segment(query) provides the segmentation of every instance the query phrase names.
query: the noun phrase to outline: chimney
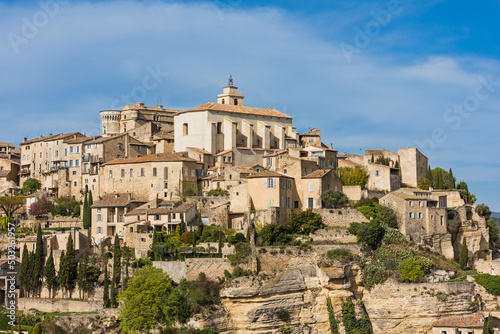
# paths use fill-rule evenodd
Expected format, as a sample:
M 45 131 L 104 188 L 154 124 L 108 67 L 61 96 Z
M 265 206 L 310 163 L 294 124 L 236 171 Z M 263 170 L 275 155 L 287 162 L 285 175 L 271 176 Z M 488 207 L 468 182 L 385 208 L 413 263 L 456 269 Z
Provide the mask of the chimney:
M 24 137 L 23 140 L 23 142 L 26 142 L 27 141 L 27 137 Z
M 119 198 L 120 196 L 117 192 L 115 195 L 115 198 Z

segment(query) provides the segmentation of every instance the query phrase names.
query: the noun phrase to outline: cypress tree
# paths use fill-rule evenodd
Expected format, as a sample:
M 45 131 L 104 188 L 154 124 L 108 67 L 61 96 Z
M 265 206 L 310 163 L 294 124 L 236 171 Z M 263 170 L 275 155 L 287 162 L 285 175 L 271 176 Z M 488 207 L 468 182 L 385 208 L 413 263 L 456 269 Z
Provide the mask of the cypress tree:
M 483 330 L 482 334 L 493 334 L 495 333 L 494 329 L 494 325 L 493 320 L 491 314 L 489 314 L 489 315 L 484 323 Z
M 113 283 L 114 285 L 118 285 L 120 281 L 121 277 L 121 253 L 120 242 L 117 234 L 116 233 L 114 241 L 113 254 Z
M 201 217 L 201 213 L 199 216 L 198 214 L 198 223 L 197 230 L 199 238 L 203 237 L 202 236 L 204 226 L 203 225 Z
M 374 163 L 375 161 L 373 154 L 371 157 L 371 163 Z
M 91 223 L 91 216 L 89 215 L 89 211 L 88 196 L 87 192 L 85 192 L 83 208 L 83 218 L 82 216 L 83 223 L 83 227 L 84 229 L 88 229 L 90 227 Z
M 449 185 L 450 189 L 455 189 L 455 179 L 451 168 L 450 167 L 449 174 Z
M 338 327 L 338 322 L 335 318 L 335 316 L 333 306 L 330 297 L 327 297 L 327 308 L 329 316 L 329 321 L 331 334 L 339 334 Z
M 222 237 L 222 231 L 219 231 L 219 235 L 218 248 L 218 253 L 219 257 L 222 257 L 222 250 L 223 246 Z
M 42 275 L 44 263 L 43 246 L 41 223 L 38 224 L 37 237 L 35 255 L 35 259 L 33 265 L 33 275 L 32 273 L 33 281 L 33 288 L 35 289 L 41 286 L 42 280 Z
M 92 192 L 90 189 L 89 193 L 88 204 L 89 209 L 93 204 L 93 201 Z
M 34 252 L 30 252 L 29 255 L 29 272 L 32 273 L 33 273 L 36 263 L 36 253 Z M 29 283 L 28 288 L 32 293 L 33 291 L 32 295 L 34 296 L 34 291 L 37 286 L 37 281 L 36 277 L 32 274 L 31 274 L 28 281 Z
M 439 189 L 443 189 L 443 176 L 441 170 L 437 170 L 436 181 L 436 188 Z
M 110 306 L 114 308 L 117 307 L 116 292 L 115 286 L 112 281 L 111 284 L 110 301 Z
M 105 308 L 106 308 L 110 307 L 109 286 L 109 280 L 108 275 L 107 264 L 105 265 L 104 274 L 104 281 L 103 302 Z
M 432 170 L 430 164 L 428 167 L 428 172 L 427 179 L 429 179 L 431 183 L 431 185 L 434 189 L 435 185 L 435 182 L 433 176 Z
M 68 272 L 66 266 L 66 257 L 64 249 L 61 253 L 59 264 L 58 278 L 58 282 L 61 288 L 67 288 L 66 282 L 68 281 Z
M 68 239 L 65 256 L 63 252 L 61 256 L 59 275 L 59 281 L 60 285 L 66 289 L 72 289 L 74 282 L 77 277 L 77 266 L 74 249 L 73 240 L 70 233 Z
M 27 292 L 28 291 L 30 275 L 31 270 L 29 268 L 29 253 L 27 249 L 27 245 L 25 243 L 23 250 L 21 263 L 20 270 L 20 277 L 19 277 L 21 289 L 25 292 Z
M 191 233 L 192 237 L 192 247 L 193 245 L 192 251 L 194 258 L 196 255 L 196 233 L 194 232 Z
M 468 259 L 468 249 L 465 237 L 464 236 L 462 243 L 462 244 L 459 255 L 459 264 L 461 269 L 463 270 L 467 267 Z
M 45 268 L 45 283 L 47 287 L 49 290 L 49 297 L 51 293 L 52 295 L 52 290 L 56 285 L 56 276 L 55 267 L 54 263 L 52 250 L 51 249 Z
M 394 168 L 400 168 L 399 162 L 397 159 L 394 165 Z
M 180 213 L 181 222 L 180 225 L 180 235 L 182 235 L 186 230 L 186 228 L 184 220 L 184 214 L 182 213 Z

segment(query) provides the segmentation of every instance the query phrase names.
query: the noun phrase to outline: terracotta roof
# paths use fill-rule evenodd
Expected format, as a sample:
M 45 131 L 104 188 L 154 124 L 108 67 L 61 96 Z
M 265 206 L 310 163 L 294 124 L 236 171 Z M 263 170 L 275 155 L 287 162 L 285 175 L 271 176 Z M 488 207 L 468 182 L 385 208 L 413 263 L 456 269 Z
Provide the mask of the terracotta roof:
M 216 154 L 218 156 L 230 153 L 232 152 L 232 149 L 228 149 L 230 150 L 225 150 L 220 152 Z
M 178 112 L 180 113 L 196 111 L 203 111 L 207 110 L 212 111 L 218 111 L 234 113 L 247 114 L 263 116 L 277 117 L 290 119 L 293 118 L 274 109 L 258 108 L 242 106 L 238 106 L 225 104 L 213 103 L 210 102 L 203 105 L 184 111 Z
M 267 170 L 265 170 L 265 171 L 253 173 L 246 177 L 249 178 L 258 178 L 277 177 L 283 177 L 292 178 L 291 176 L 282 174 L 275 172 Z
M 145 214 L 161 214 L 180 213 L 184 213 L 192 207 L 196 205 L 195 204 L 189 203 L 184 203 L 180 205 L 172 208 L 144 208 L 146 209 L 137 208 L 124 215 L 129 216 Z
M 327 174 L 333 170 L 329 169 L 318 169 L 302 177 L 304 179 L 322 178 L 323 177 Z
M 130 193 L 120 193 L 116 194 L 105 194 L 102 198 L 102 199 L 96 202 L 91 206 L 92 208 L 107 207 L 124 207 L 133 202 L 142 202 L 142 201 L 129 197 Z
M 80 132 L 71 132 L 73 133 L 59 134 L 49 138 L 45 139 L 45 141 L 50 141 L 62 139 L 65 139 L 74 135 L 78 135 L 83 136 Z
M 163 153 L 161 154 L 153 154 L 145 157 L 135 158 L 122 159 L 122 158 L 112 160 L 104 164 L 105 165 L 128 164 L 142 163 L 151 162 L 196 162 L 196 160 L 186 157 L 184 157 L 177 153 Z
M 0 170 L 0 177 L 4 177 L 8 176 L 8 174 L 12 171 L 8 170 Z
M 19 145 L 25 145 L 35 143 L 41 141 L 43 141 L 57 136 L 59 135 L 50 135 L 43 137 L 43 136 L 29 140 L 25 141 L 27 142 L 23 142 Z
M 84 143 L 93 139 L 96 138 L 96 139 L 102 137 L 100 136 L 94 136 L 92 137 L 80 137 L 76 139 L 71 139 L 64 142 L 67 144 L 77 144 Z
M 31 235 L 29 236 L 28 236 L 21 238 L 16 241 L 20 242 L 36 242 L 37 240 L 37 236 L 35 235 Z M 49 238 L 53 236 L 51 235 L 42 235 L 42 239 L 44 239 L 44 240 Z
M 168 109 L 164 109 L 163 106 L 157 105 L 159 106 L 153 107 L 149 107 L 142 105 L 137 104 L 133 105 L 129 104 L 126 104 L 122 109 L 122 110 L 129 109 L 142 110 L 157 111 L 170 112 L 177 113 L 180 111 L 178 110 Z
M 186 147 L 186 149 L 192 150 L 198 152 L 198 153 L 207 154 L 211 155 L 211 153 L 205 150 L 199 148 L 193 147 Z
M 484 324 L 484 315 L 480 312 L 476 312 L 478 313 L 470 314 L 460 315 L 441 318 L 433 322 L 433 327 L 447 327 L 470 328 L 483 328 Z
M 42 195 L 47 192 L 44 190 L 40 190 L 32 194 L 24 196 L 27 198 L 30 198 L 35 197 L 41 195 Z
M 174 131 L 165 131 L 163 130 L 158 132 L 153 135 L 153 139 L 172 139 L 173 141 L 174 137 Z
M 0 142 L 0 147 L 9 147 L 13 148 L 15 147 L 12 143 L 4 142 Z
M 16 161 L 10 159 L 4 158 L 0 158 L 0 160 L 4 161 L 9 162 L 12 164 L 19 165 L 20 163 Z
M 250 173 L 255 172 L 255 167 L 258 167 L 265 168 L 257 164 L 255 165 L 248 165 L 230 166 L 225 168 L 230 169 L 231 169 L 237 172 L 242 173 Z

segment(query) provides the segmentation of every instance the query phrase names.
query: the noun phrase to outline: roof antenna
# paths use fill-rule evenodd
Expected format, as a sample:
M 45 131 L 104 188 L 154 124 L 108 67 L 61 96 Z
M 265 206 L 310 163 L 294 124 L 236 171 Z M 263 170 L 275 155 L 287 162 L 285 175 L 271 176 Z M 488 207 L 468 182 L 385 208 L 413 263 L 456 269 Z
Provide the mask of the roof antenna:
M 157 101 L 157 106 L 160 105 L 162 105 L 162 100 L 160 96 L 158 96 Z
M 230 73 L 228 84 L 228 86 L 233 86 L 234 85 L 232 76 Z

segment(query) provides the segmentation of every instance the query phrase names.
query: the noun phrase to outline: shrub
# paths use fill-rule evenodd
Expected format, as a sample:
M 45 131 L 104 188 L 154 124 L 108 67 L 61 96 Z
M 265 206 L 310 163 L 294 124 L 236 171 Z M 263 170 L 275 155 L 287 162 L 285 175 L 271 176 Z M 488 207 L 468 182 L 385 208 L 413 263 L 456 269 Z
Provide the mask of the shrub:
M 484 217 L 488 220 L 491 216 L 491 212 L 492 213 L 489 207 L 483 203 L 484 204 L 480 204 L 475 207 L 475 212 L 478 213 L 479 216 Z
M 290 315 L 288 310 L 281 308 L 275 312 L 276 317 L 281 321 L 284 322 L 288 322 L 290 319 Z
M 356 259 L 356 255 L 352 254 L 349 250 L 345 249 L 337 249 L 333 250 L 330 250 L 326 252 L 326 256 L 330 259 L 345 260 L 354 260 Z
M 374 219 L 368 223 L 364 223 L 359 225 L 356 232 L 357 240 L 359 242 L 369 246 L 373 248 L 376 248 L 382 239 L 384 235 L 384 230 L 381 226 L 379 222 Z
M 232 265 L 238 265 L 236 264 L 246 263 L 251 253 L 251 249 L 249 244 L 245 242 L 240 242 L 235 245 L 235 254 L 231 254 L 227 256 L 228 259 Z
M 288 235 L 288 231 L 286 227 L 280 224 L 276 223 L 271 223 L 262 228 L 259 234 L 263 241 L 267 245 L 279 245 L 289 243 L 292 238 Z
M 400 272 L 402 280 L 406 282 L 416 282 L 418 281 L 425 275 L 420 263 L 420 261 L 409 258 L 404 260 L 401 264 Z
M 398 229 L 387 227 L 384 228 L 385 232 L 384 234 L 383 241 L 387 244 L 392 244 L 403 245 L 408 243 L 407 239 L 404 236 Z
M 349 201 L 348 197 L 343 193 L 340 191 L 335 191 L 330 189 L 326 191 L 321 194 L 321 201 L 325 203 L 327 207 L 335 207 L 342 206 L 346 205 Z
M 224 190 L 219 187 L 220 188 L 210 190 L 207 194 L 207 196 L 229 196 L 229 192 L 226 190 Z
M 371 290 L 376 284 L 380 284 L 385 282 L 391 274 L 391 270 L 386 267 L 384 263 L 380 262 L 376 262 L 372 261 L 364 266 L 362 269 L 362 276 L 363 286 L 369 290 Z
M 465 237 L 464 236 L 460 250 L 459 257 L 459 264 L 461 269 L 463 270 L 467 267 L 468 261 L 468 249 Z
M 500 276 L 495 275 L 483 274 L 479 274 L 473 276 L 476 282 L 477 283 L 484 287 L 488 292 L 494 295 L 500 295 Z
M 368 182 L 369 176 L 368 172 L 367 172 L 366 168 L 362 167 L 357 167 L 353 168 L 349 167 L 341 167 L 336 170 L 336 173 L 342 181 L 344 185 L 348 186 L 359 185 L 364 189 L 367 182 Z
M 302 211 L 297 214 L 292 211 L 290 223 L 289 228 L 290 233 L 296 233 L 309 234 L 315 231 L 324 227 L 324 225 L 322 222 L 322 216 L 313 212 L 312 209 L 307 209 L 306 211 Z

